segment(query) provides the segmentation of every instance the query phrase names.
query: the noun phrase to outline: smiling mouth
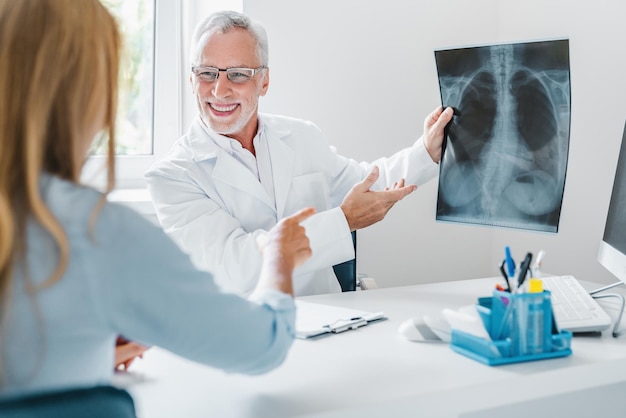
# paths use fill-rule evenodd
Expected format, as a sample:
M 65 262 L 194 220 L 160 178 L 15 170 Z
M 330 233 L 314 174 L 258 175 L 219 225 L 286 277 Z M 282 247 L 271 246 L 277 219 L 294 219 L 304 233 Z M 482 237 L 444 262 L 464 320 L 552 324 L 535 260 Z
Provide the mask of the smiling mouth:
M 219 105 L 219 104 L 212 103 L 208 103 L 210 108 L 216 113 L 229 113 L 233 111 L 238 105 L 238 104 Z

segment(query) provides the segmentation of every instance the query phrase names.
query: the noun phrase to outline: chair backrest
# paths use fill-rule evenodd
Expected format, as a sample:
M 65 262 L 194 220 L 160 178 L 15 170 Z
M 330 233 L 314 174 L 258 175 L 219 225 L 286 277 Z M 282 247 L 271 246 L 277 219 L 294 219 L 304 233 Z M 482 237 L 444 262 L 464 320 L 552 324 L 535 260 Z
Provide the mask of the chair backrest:
M 108 386 L 96 386 L 98 387 L 74 389 L 42 393 L 15 398 L 0 400 L 0 418 L 36 418 L 45 417 L 80 418 L 86 417 L 93 418 L 136 418 L 133 398 L 124 390 Z
M 356 231 L 352 231 L 352 238 L 354 246 L 355 254 L 355 258 L 342 263 L 338 264 L 333 267 L 335 274 L 341 286 L 342 292 L 351 291 L 355 291 L 357 287 L 357 277 L 356 254 Z

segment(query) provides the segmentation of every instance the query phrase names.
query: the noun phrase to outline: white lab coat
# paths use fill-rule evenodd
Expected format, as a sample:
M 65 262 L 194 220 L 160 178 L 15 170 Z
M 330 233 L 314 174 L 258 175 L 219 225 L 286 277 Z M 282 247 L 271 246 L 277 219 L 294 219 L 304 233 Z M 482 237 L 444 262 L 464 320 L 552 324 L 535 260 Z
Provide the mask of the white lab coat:
M 404 177 L 409 184 L 423 184 L 437 175 L 438 165 L 433 162 L 419 139 L 411 146 L 389 157 L 369 163 L 360 163 L 336 154 L 318 127 L 310 122 L 282 116 L 259 114 L 259 121 L 262 131 L 262 140 L 268 140 L 275 195 L 275 204 L 256 176 L 247 168 L 214 142 L 209 135 L 218 135 L 205 128 L 198 117 L 192 124 L 187 134 L 180 138 L 169 153 L 157 162 L 145 175 L 160 223 L 165 231 L 187 252 L 198 267 L 212 272 L 217 283 L 225 289 L 247 295 L 253 290 L 257 281 L 262 259 L 255 238 L 275 225 L 279 219 L 292 214 L 305 207 L 314 206 L 318 212 L 303 223 L 313 252 L 312 257 L 296 270 L 294 276 L 294 290 L 297 296 L 341 291 L 331 266 L 354 258 L 354 249 L 347 221 L 339 206 L 348 191 L 366 176 L 374 163 L 380 167 L 380 177 L 372 189 L 379 190 Z

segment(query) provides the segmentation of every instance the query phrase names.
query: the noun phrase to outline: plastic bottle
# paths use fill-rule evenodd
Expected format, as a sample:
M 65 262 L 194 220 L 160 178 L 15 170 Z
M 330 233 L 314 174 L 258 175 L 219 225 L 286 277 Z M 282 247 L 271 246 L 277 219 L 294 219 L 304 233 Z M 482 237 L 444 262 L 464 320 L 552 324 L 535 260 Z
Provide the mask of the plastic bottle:
M 543 353 L 545 349 L 544 344 L 544 302 L 543 285 L 541 279 L 536 278 L 532 278 L 528 281 L 527 312 L 527 321 L 525 345 L 522 349 L 522 354 L 539 354 Z

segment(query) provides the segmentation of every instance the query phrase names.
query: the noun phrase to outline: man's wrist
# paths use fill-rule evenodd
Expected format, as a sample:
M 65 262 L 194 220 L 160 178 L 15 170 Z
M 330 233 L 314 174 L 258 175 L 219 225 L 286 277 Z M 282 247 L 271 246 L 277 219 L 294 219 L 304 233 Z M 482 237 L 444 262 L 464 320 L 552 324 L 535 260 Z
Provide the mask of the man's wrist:
M 357 228 L 354 226 L 353 225 L 350 218 L 347 213 L 347 211 L 342 204 L 341 206 L 340 204 L 340 208 L 342 211 L 346 220 L 347 225 L 350 232 L 355 231 Z

